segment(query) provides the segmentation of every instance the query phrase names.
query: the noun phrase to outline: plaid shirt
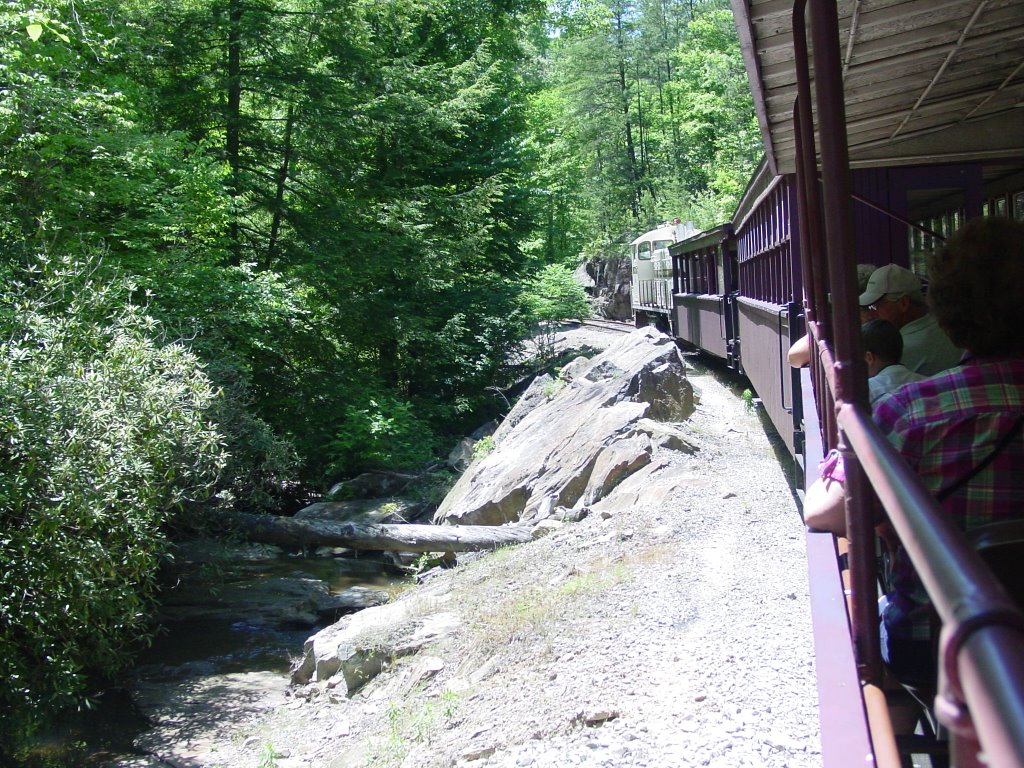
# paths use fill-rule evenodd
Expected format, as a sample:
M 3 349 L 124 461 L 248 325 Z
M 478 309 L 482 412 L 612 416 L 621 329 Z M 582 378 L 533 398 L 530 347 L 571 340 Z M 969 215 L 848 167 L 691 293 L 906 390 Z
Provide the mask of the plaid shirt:
M 955 368 L 905 386 L 879 401 L 873 412 L 875 422 L 934 495 L 951 486 L 983 462 L 1024 413 L 1024 359 L 998 358 L 969 358 Z M 996 521 L 1024 517 L 1024 439 L 1019 436 L 1010 442 L 988 467 L 947 497 L 941 504 L 959 528 L 967 530 Z M 897 548 L 892 561 L 890 590 L 882 618 L 891 634 L 904 638 L 930 639 L 930 616 L 927 596 L 903 548 Z

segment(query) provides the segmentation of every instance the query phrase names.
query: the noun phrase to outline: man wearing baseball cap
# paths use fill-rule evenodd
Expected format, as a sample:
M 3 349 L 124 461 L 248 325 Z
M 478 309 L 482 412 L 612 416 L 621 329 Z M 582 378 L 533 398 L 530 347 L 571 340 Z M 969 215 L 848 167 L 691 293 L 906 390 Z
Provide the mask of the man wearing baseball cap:
M 912 371 L 929 376 L 957 365 L 964 351 L 957 348 L 938 324 L 936 318 L 929 311 L 923 295 L 919 278 L 909 270 L 896 264 L 890 264 L 878 268 L 870 276 L 866 288 L 859 298 L 860 308 L 874 311 L 880 319 L 889 321 L 899 328 L 903 341 L 903 364 Z

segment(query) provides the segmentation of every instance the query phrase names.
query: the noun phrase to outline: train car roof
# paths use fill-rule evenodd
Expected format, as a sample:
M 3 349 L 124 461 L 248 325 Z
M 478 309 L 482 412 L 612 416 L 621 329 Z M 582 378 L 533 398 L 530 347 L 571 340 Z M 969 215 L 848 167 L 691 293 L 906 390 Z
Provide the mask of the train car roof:
M 718 245 L 731 230 L 732 226 L 729 222 L 712 229 L 694 233 L 688 237 L 675 243 L 668 248 L 671 255 L 680 255 L 711 246 Z
M 629 244 L 632 246 L 657 240 L 668 240 L 676 243 L 676 227 L 671 224 L 662 224 L 662 225 L 646 231 L 638 238 Z
M 838 0 L 840 47 L 844 54 L 844 86 L 850 160 L 854 167 L 1018 157 L 1024 156 L 1024 3 L 1020 0 Z M 773 173 L 792 173 L 795 169 L 795 145 L 792 115 L 796 91 L 792 28 L 793 0 L 731 0 L 769 164 Z

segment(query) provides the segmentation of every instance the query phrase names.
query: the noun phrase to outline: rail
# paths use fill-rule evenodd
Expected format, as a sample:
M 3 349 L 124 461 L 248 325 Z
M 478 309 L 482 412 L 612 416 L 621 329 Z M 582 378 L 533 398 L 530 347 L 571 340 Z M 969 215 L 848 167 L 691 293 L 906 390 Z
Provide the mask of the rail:
M 846 403 L 839 408 L 839 422 L 926 589 L 943 625 L 940 652 L 940 690 L 936 711 L 955 736 L 971 744 L 976 736 L 984 746 L 986 764 L 999 768 L 1022 768 L 1024 761 L 1024 613 L 1006 597 L 999 583 L 964 536 L 944 513 L 920 481 L 870 419 L 864 407 Z M 971 765 L 970 755 L 962 755 Z

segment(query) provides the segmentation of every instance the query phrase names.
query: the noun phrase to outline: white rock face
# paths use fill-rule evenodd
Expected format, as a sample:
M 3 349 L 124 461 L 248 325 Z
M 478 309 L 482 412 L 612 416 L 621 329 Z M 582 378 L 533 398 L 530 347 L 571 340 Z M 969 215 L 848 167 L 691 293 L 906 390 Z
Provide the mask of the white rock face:
M 661 444 L 668 445 L 657 422 L 681 422 L 690 416 L 694 407 L 693 390 L 685 376 L 685 365 L 672 339 L 652 328 L 644 328 L 624 336 L 600 355 L 588 361 L 576 360 L 571 366 L 571 380 L 559 385 L 549 379 L 537 382 L 512 411 L 505 423 L 495 434 L 496 449 L 467 469 L 435 514 L 435 523 L 496 525 L 538 518 L 553 507 L 580 508 L 610 495 L 618 484 L 651 462 L 654 451 L 653 436 L 657 431 Z M 538 397 L 537 389 L 552 392 L 549 398 Z

